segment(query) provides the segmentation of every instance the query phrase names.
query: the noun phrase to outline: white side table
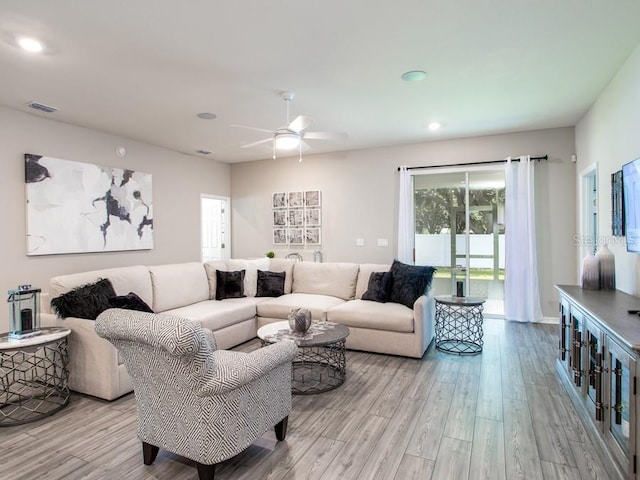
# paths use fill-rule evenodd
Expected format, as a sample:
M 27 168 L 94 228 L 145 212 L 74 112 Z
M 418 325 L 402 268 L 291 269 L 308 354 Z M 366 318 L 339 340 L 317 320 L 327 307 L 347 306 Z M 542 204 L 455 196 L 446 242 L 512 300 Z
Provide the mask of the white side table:
M 9 338 L 8 333 L 0 334 L 0 427 L 18 425 L 35 421 L 55 413 L 68 404 L 70 396 L 68 385 L 68 364 L 67 338 L 71 332 L 68 328 L 46 327 L 40 329 L 42 333 L 36 336 L 18 340 Z

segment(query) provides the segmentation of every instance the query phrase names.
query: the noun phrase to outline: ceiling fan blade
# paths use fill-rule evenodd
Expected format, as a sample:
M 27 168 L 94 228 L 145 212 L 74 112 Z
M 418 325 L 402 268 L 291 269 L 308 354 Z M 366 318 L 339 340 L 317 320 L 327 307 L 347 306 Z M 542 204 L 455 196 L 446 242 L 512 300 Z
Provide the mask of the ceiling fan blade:
M 306 132 L 302 137 L 306 139 L 323 140 L 336 140 L 347 139 L 348 135 L 344 132 Z
M 313 119 L 310 117 L 301 115 L 297 117 L 289 124 L 288 129 L 298 133 L 307 128 L 313 123 Z
M 248 148 L 252 147 L 269 142 L 273 142 L 273 138 L 268 138 L 266 139 L 265 139 L 254 142 L 244 145 L 243 145 L 239 148 Z
M 274 132 L 273 130 L 269 130 L 261 128 L 249 126 L 241 125 L 231 125 L 231 127 L 235 127 L 253 130 L 262 132 L 271 133 L 273 134 Z

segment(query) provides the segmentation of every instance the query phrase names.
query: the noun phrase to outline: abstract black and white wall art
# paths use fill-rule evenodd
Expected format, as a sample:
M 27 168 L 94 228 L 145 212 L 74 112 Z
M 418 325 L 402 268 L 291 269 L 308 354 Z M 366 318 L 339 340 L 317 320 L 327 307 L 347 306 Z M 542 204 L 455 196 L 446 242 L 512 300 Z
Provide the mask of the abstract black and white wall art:
M 27 255 L 39 255 L 153 249 L 153 219 L 152 174 L 30 154 L 25 154 L 25 173 L 27 208 Z

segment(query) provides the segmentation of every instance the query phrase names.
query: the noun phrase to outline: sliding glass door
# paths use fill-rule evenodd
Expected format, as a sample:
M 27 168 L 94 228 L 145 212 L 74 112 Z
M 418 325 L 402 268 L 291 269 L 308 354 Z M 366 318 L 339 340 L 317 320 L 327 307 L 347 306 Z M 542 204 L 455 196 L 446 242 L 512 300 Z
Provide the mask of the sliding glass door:
M 415 245 L 415 263 L 419 265 L 432 265 L 438 268 L 434 281 L 434 294 L 451 294 L 455 292 L 455 281 L 465 282 L 465 295 L 486 297 L 485 314 L 498 316 L 503 315 L 504 283 L 504 216 L 505 186 L 504 171 L 501 167 L 497 169 L 419 173 L 414 175 Z

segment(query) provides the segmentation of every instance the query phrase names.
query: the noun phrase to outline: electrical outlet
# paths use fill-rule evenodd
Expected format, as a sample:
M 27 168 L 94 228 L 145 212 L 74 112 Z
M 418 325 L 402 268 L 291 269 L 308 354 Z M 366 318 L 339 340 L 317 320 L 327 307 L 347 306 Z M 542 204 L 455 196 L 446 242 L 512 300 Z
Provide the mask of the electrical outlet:
M 356 241 L 356 247 L 363 247 L 365 244 L 365 242 L 363 238 L 357 238 Z
M 377 243 L 378 247 L 388 247 L 389 244 L 388 239 L 377 239 Z

